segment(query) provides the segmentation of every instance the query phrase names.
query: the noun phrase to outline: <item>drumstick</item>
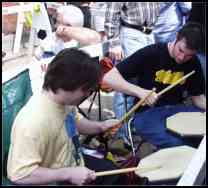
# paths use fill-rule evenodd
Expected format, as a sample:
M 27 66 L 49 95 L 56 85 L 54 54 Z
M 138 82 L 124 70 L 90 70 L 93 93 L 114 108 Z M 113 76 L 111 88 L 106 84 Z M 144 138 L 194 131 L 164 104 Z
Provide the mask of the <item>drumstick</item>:
M 138 167 L 124 168 L 125 169 L 112 170 L 100 172 L 96 172 L 95 174 L 97 177 L 100 176 L 114 175 L 117 174 L 126 173 L 134 171 L 139 170 L 139 173 L 142 173 L 154 170 L 161 168 L 161 165 L 156 165 L 158 166 L 143 167 L 145 168 Z
M 169 90 L 174 87 L 181 82 L 196 72 L 194 71 L 193 71 L 189 73 L 178 80 L 174 83 L 175 84 L 170 85 L 161 91 L 157 94 L 159 96 L 163 94 Z
M 119 122 L 119 124 L 123 123 L 129 116 L 130 115 L 141 106 L 144 101 L 157 89 L 153 88 L 151 92 L 144 98 L 139 101 L 135 106 L 133 106 L 131 110 L 123 116 Z M 173 84 L 167 87 L 161 91 L 157 94 L 159 96 L 163 94 L 169 90 L 174 87 L 181 82 L 196 72 L 194 71 L 191 72 L 184 76 L 180 79 L 178 80 Z
M 119 124 L 123 123 L 132 113 L 138 109 L 149 96 L 153 94 L 152 93 L 156 91 L 156 88 L 153 88 L 151 92 L 144 98 L 140 100 L 137 104 L 133 106 L 129 112 L 125 113 L 123 117 L 120 119 Z
M 151 92 L 144 98 L 139 101 L 136 105 L 134 105 L 130 111 L 126 113 L 125 114 L 119 121 L 117 125 L 116 125 L 107 132 L 104 134 L 104 137 L 107 137 L 109 135 L 109 131 L 111 132 L 111 130 L 116 129 L 121 127 L 123 122 L 137 109 L 138 109 L 138 107 L 142 105 L 142 104 L 152 93 L 156 91 L 156 90 L 154 87 Z
M 133 108 L 122 117 L 117 125 L 113 128 L 111 129 L 119 128 L 121 127 L 123 122 L 134 112 L 139 108 L 137 107 L 140 107 L 145 100 L 157 89 L 153 88 L 151 92 L 144 98 L 139 101 L 136 105 L 132 107 Z M 181 82 L 196 72 L 194 71 L 192 71 L 175 82 L 174 84 L 170 85 L 158 93 L 157 95 L 160 96 L 171 89 L 172 88 L 174 87 Z

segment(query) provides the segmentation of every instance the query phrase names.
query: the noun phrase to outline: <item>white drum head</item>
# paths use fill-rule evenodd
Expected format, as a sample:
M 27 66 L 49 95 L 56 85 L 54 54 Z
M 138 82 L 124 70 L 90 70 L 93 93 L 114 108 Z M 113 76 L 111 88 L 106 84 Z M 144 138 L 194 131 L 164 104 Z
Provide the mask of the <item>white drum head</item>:
M 204 136 L 202 135 L 206 134 L 206 113 L 198 112 L 179 112 L 181 113 L 176 113 L 176 114 L 168 118 L 167 119 L 166 123 L 167 125 L 167 129 L 172 131 L 182 136 Z
M 138 166 L 139 169 L 135 171 L 136 174 L 142 177 L 148 177 L 149 181 L 153 182 L 155 181 L 159 181 L 175 179 L 180 177 L 184 172 L 191 160 L 196 150 L 196 149 L 189 146 L 176 146 L 178 147 L 173 147 L 165 149 L 162 149 L 146 157 L 141 160 Z

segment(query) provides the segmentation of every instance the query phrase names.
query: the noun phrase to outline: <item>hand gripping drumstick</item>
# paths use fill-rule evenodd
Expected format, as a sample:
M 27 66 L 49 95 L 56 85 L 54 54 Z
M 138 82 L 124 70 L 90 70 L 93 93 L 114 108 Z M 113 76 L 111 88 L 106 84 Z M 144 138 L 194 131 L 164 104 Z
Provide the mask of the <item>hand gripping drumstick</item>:
M 143 103 L 156 89 L 154 87 L 151 92 L 144 98 L 139 101 L 136 105 L 132 107 L 132 109 L 123 116 L 120 120 L 118 124 L 119 125 L 114 126 L 114 128 L 111 128 L 111 130 L 116 128 L 120 128 L 121 127 L 123 122 L 134 112 L 139 108 L 137 107 L 140 107 Z M 157 95 L 160 96 L 174 87 L 184 80 L 188 78 L 190 76 L 196 72 L 194 71 L 191 72 L 181 78 L 171 85 L 170 85 L 158 93 Z M 106 133 L 108 133 L 107 131 Z M 105 134 L 104 136 L 106 136 Z
M 112 170 L 100 172 L 96 172 L 95 174 L 97 177 L 100 176 L 104 176 L 117 174 L 126 173 L 134 171 L 139 170 L 139 173 L 150 172 L 148 171 L 156 170 L 162 167 L 161 165 L 156 165 L 158 166 L 152 166 L 144 168 L 138 167 L 124 168 L 125 169 Z
M 140 100 L 137 104 L 133 106 L 129 112 L 125 113 L 123 117 L 120 119 L 119 124 L 121 124 L 134 112 L 139 108 L 148 97 L 152 95 L 152 93 L 156 91 L 156 90 L 154 87 L 151 92 L 144 98 Z
M 144 98 L 139 101 L 136 105 L 134 105 L 130 111 L 126 113 L 125 114 L 120 120 L 119 123 L 112 128 L 107 131 L 104 135 L 104 137 L 107 137 L 110 133 L 112 130 L 116 129 L 121 127 L 123 122 L 137 109 L 138 109 L 138 107 L 142 105 L 145 100 L 151 95 L 153 95 L 151 94 L 157 90 L 154 88 L 153 88 L 151 92 Z

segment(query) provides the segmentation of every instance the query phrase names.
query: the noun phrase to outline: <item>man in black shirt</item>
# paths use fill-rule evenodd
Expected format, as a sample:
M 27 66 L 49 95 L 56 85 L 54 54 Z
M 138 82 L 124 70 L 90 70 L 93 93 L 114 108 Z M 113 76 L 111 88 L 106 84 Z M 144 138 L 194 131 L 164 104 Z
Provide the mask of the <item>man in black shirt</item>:
M 133 95 L 141 99 L 148 95 L 152 88 L 156 88 L 158 90 L 145 100 L 146 105 L 140 108 L 135 115 L 133 123 L 138 134 L 145 139 L 159 148 L 170 147 L 183 144 L 183 141 L 167 132 L 165 124 L 166 118 L 178 112 L 191 111 L 197 111 L 206 110 L 206 99 L 204 95 L 205 83 L 199 61 L 196 55 L 198 51 L 201 47 L 203 42 L 203 33 L 200 25 L 196 23 L 187 23 L 177 34 L 176 39 L 172 42 L 166 44 L 162 43 L 151 45 L 139 50 L 119 64 L 105 75 L 103 79 L 105 83 L 115 90 L 123 92 L 129 95 Z M 156 94 L 180 78 L 195 69 L 195 73 L 185 81 L 179 84 L 160 97 Z M 186 91 L 191 98 L 194 106 L 186 106 L 183 104 L 184 96 L 183 96 Z M 137 86 L 126 81 L 128 78 L 138 76 L 138 81 Z

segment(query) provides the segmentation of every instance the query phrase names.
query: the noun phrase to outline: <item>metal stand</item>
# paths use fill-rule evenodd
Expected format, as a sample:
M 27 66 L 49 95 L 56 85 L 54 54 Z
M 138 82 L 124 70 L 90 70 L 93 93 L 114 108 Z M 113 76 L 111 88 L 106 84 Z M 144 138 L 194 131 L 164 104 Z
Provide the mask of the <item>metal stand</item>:
M 80 106 L 77 107 L 79 111 L 85 118 L 90 119 L 89 116 L 89 115 L 91 112 L 93 104 L 97 95 L 98 95 L 98 118 L 100 122 L 102 119 L 101 106 L 101 102 L 100 89 L 99 89 L 94 93 L 93 97 L 92 102 L 91 102 L 89 107 L 87 111 L 87 115 L 81 108 L 78 107 Z

